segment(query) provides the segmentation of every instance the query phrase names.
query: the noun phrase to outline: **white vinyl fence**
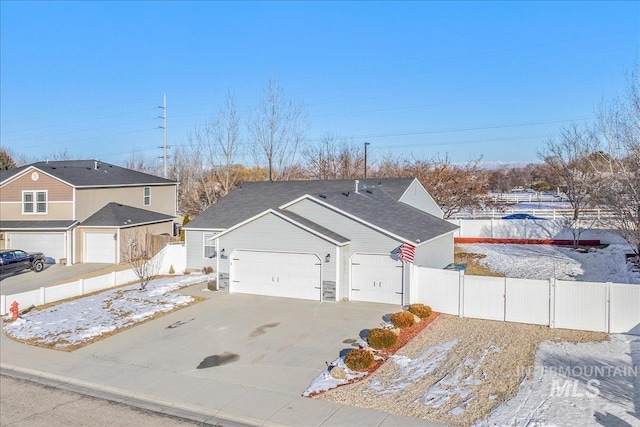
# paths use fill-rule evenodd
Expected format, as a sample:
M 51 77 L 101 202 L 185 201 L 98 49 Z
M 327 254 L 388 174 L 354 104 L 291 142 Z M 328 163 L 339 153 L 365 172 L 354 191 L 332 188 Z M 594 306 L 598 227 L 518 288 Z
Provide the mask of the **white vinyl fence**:
M 613 333 L 628 333 L 640 336 L 640 285 L 626 284 L 551 280 L 536 280 L 466 275 L 462 272 L 434 269 L 414 266 L 412 283 L 410 291 L 410 302 L 428 304 L 434 311 L 465 317 L 543 325 L 558 328 L 586 330 Z
M 119 271 L 100 276 L 87 279 L 80 279 L 70 283 L 47 287 L 42 287 L 38 289 L 17 294 L 5 295 L 0 295 L 0 315 L 7 314 L 11 304 L 15 301 L 18 302 L 20 310 L 33 306 L 43 305 L 49 303 L 87 294 L 97 291 L 118 286 L 139 280 L 132 270 L 127 270 Z

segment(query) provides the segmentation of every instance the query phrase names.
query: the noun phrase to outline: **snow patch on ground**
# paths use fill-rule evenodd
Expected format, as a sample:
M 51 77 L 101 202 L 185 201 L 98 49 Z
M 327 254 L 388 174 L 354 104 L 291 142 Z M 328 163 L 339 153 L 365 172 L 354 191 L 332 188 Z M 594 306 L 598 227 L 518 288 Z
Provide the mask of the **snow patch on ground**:
M 313 380 L 308 388 L 303 394 L 303 396 L 307 397 L 320 392 L 326 391 L 351 382 L 369 375 L 365 372 L 359 372 L 353 371 L 346 366 L 344 362 L 344 358 L 340 357 L 332 362 L 330 365 L 332 368 L 337 367 L 343 369 L 346 375 L 346 379 L 337 379 L 332 377 L 329 369 L 324 371 Z
M 82 298 L 58 304 L 42 310 L 35 310 L 21 316 L 17 321 L 4 323 L 4 330 L 8 335 L 21 340 L 32 340 L 42 344 L 63 348 L 84 343 L 104 334 L 145 320 L 160 312 L 168 312 L 179 306 L 188 304 L 193 301 L 192 297 L 179 294 L 175 290 L 206 280 L 207 276 L 192 275 L 181 278 L 172 277 L 157 279 L 149 282 L 145 290 L 141 290 L 138 285 L 110 290 Z
M 477 426 L 496 426 L 511 425 L 542 426 L 553 425 L 572 426 L 605 425 L 636 426 L 640 424 L 640 337 L 628 335 L 612 335 L 611 340 L 598 343 L 584 343 L 576 344 L 543 342 L 537 353 L 531 379 L 523 381 L 516 396 L 496 408 L 488 418 L 475 424 Z
M 493 270 L 504 274 L 508 277 L 545 280 L 550 278 L 596 282 L 606 282 L 640 284 L 640 273 L 633 271 L 631 267 L 626 261 L 625 256 L 630 250 L 627 245 L 617 244 L 610 245 L 605 248 L 592 248 L 586 253 L 575 251 L 570 248 L 547 245 L 487 244 L 459 244 L 460 248 L 466 252 L 487 255 L 479 262 Z

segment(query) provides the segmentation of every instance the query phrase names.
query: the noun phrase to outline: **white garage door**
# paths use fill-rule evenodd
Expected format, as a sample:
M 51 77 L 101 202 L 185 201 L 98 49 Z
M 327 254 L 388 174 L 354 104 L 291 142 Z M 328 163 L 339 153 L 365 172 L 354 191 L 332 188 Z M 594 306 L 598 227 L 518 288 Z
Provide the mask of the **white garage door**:
M 84 234 L 84 263 L 116 263 L 116 243 L 113 232 L 106 233 L 102 232 L 88 232 Z
M 235 250 L 231 256 L 230 271 L 230 286 L 229 291 L 233 292 L 314 300 L 321 300 L 321 261 L 315 254 L 301 253 L 266 252 L 242 250 Z
M 61 258 L 66 258 L 65 232 L 57 232 L 47 233 L 31 232 L 29 233 L 7 233 L 8 242 L 7 246 L 12 249 L 20 249 L 29 252 L 42 252 L 46 257 L 51 258 L 56 262 Z
M 353 300 L 394 304 L 403 304 L 403 288 L 402 284 L 403 274 L 403 267 L 402 262 L 392 259 L 389 255 L 375 254 L 355 254 L 351 259 L 351 297 Z

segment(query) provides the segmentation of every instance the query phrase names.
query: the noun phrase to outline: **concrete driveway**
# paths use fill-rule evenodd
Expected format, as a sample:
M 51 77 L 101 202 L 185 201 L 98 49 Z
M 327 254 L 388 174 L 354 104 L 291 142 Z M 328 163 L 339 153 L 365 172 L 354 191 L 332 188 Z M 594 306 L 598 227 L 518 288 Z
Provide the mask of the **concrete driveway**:
M 73 352 L 100 359 L 195 377 L 213 379 L 230 384 L 227 393 L 234 394 L 233 384 L 299 396 L 314 378 L 345 350 L 352 348 L 352 343 L 364 329 L 376 327 L 381 323 L 384 315 L 400 310 L 400 306 L 357 302 L 323 303 L 303 300 L 201 291 L 202 285 L 196 285 L 191 291 L 211 297 L 203 302 L 128 330 Z M 118 383 L 118 378 L 112 376 L 104 381 Z
M 47 264 L 45 270 L 39 273 L 36 273 L 30 270 L 24 270 L 16 274 L 0 276 L 0 294 L 11 294 L 24 292 L 54 285 L 72 282 L 80 278 L 92 277 L 118 270 L 126 269 L 127 265 L 119 265 L 100 263 L 81 263 L 68 266 L 62 266 L 58 264 Z

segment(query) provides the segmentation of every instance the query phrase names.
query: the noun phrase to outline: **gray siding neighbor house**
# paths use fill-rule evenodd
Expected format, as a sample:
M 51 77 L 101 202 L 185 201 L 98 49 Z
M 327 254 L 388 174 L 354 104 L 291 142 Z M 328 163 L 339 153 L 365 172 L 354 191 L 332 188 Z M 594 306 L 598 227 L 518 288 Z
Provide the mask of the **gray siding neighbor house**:
M 401 305 L 409 301 L 410 262 L 399 257 L 401 246 L 413 248 L 414 264 L 419 266 L 443 268 L 453 261 L 453 233 L 458 227 L 442 219 L 442 211 L 417 179 L 368 179 L 352 180 L 258 182 L 243 184 L 213 205 L 184 227 L 187 253 L 187 267 L 192 270 L 212 266 L 217 274 L 219 287 L 234 292 L 318 300 L 357 300 Z

